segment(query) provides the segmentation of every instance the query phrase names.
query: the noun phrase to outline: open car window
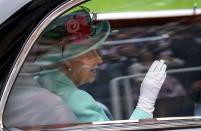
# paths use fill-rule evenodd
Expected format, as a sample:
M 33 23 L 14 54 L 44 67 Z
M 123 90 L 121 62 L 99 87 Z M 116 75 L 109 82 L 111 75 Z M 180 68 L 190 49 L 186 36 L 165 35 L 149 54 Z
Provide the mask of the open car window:
M 201 15 L 187 16 L 162 17 L 142 18 L 104 18 L 104 14 L 94 12 L 84 6 L 80 6 L 65 12 L 55 19 L 44 29 L 35 42 L 27 57 L 17 78 L 10 95 L 5 109 L 4 118 L 4 123 L 7 128 L 11 128 L 28 129 L 28 127 L 42 127 L 51 128 L 63 126 L 79 125 L 79 123 L 111 121 L 118 120 L 129 120 L 138 103 L 141 85 L 147 72 L 152 64 L 155 60 L 163 60 L 167 66 L 167 74 L 157 98 L 153 114 L 154 118 L 173 117 L 193 117 L 200 116 L 201 112 L 201 100 L 200 96 L 201 84 L 201 63 L 200 59 L 201 55 Z

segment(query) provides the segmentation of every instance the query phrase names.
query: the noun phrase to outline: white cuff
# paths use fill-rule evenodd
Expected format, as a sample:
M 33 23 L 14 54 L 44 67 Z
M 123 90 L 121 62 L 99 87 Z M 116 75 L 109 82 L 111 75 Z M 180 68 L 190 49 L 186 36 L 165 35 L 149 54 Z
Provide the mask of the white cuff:
M 140 108 L 150 114 L 153 114 L 154 108 L 155 110 L 154 106 L 155 102 L 153 102 L 143 97 L 139 97 L 139 101 L 138 102 L 137 107 Z

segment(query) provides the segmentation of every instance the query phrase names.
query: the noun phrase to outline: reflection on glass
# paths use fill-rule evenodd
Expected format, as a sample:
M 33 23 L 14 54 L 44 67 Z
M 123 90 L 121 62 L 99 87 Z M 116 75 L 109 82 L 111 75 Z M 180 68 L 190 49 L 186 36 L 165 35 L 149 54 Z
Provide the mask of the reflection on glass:
M 40 40 L 44 40 L 49 39 L 46 41 L 46 45 L 50 45 L 49 40 L 58 41 L 61 47 L 58 46 L 54 48 L 40 54 L 37 58 L 35 63 L 43 67 L 43 69 L 37 77 L 38 82 L 44 87 L 54 93 L 61 97 L 64 102 L 72 111 L 81 122 L 106 121 L 112 120 L 112 116 L 108 108 L 95 100 L 91 95 L 84 91 L 77 88 L 77 86 L 83 86 L 84 84 L 91 83 L 95 81 L 96 74 L 96 70 L 99 64 L 102 64 L 102 58 L 98 54 L 96 50 L 104 41 L 108 37 L 108 33 L 110 29 L 109 23 L 106 21 L 99 22 L 97 23 L 93 22 L 88 12 L 82 9 L 63 16 L 56 20 L 56 26 L 54 23 L 49 25 L 49 27 L 45 30 L 40 39 L 38 44 L 40 45 Z M 130 119 L 139 119 L 152 118 L 152 114 L 154 109 L 154 105 L 160 88 L 164 81 L 166 76 L 165 74 L 166 66 L 163 61 L 155 61 L 147 74 L 148 76 L 142 83 L 141 98 L 140 96 L 139 102 Z M 152 88 L 155 88 L 155 92 L 147 93 L 147 91 L 152 90 Z M 56 68 L 50 68 L 53 64 Z M 148 88 L 145 90 L 142 88 Z M 80 103 L 76 102 L 80 101 Z

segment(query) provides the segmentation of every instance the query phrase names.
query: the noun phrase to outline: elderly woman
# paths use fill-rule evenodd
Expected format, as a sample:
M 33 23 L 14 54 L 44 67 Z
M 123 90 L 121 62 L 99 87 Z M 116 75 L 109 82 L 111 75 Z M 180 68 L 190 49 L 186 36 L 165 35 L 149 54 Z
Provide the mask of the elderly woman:
M 91 95 L 84 91 L 79 89 L 78 86 L 88 83 L 94 82 L 96 75 L 96 67 L 103 62 L 101 58 L 96 51 L 96 50 L 100 45 L 107 37 L 109 35 L 110 27 L 107 21 L 100 22 L 92 25 L 92 21 L 88 11 L 84 10 L 79 10 L 63 16 L 62 16 L 50 25 L 41 37 L 41 42 L 48 44 L 57 43 L 61 48 L 57 48 L 47 51 L 37 59 L 36 64 L 48 63 L 48 66 L 44 65 L 44 73 L 42 73 L 38 76 L 38 80 L 43 87 L 60 96 L 65 103 L 74 113 L 81 122 L 106 121 L 110 120 L 107 116 L 102 107 L 98 105 L 95 99 Z M 161 87 L 165 79 L 166 75 L 166 66 L 162 60 L 153 63 L 145 77 L 141 85 L 140 95 L 136 109 L 133 112 L 130 119 L 144 119 L 153 117 L 154 105 Z M 51 67 L 58 67 L 55 69 L 49 67 Z

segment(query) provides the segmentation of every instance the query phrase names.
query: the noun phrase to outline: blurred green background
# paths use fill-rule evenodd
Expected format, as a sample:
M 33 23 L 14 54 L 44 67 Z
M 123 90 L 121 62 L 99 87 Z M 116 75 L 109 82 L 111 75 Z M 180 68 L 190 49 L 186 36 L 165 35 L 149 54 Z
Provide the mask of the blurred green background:
M 193 8 L 194 4 L 195 6 L 196 4 L 199 9 L 201 6 L 201 0 L 91 0 L 91 1 L 85 4 L 84 5 L 84 6 L 89 8 L 91 11 L 102 12 L 110 12 L 129 11 L 135 11 L 152 10 L 158 10 L 177 9 L 182 9 Z

